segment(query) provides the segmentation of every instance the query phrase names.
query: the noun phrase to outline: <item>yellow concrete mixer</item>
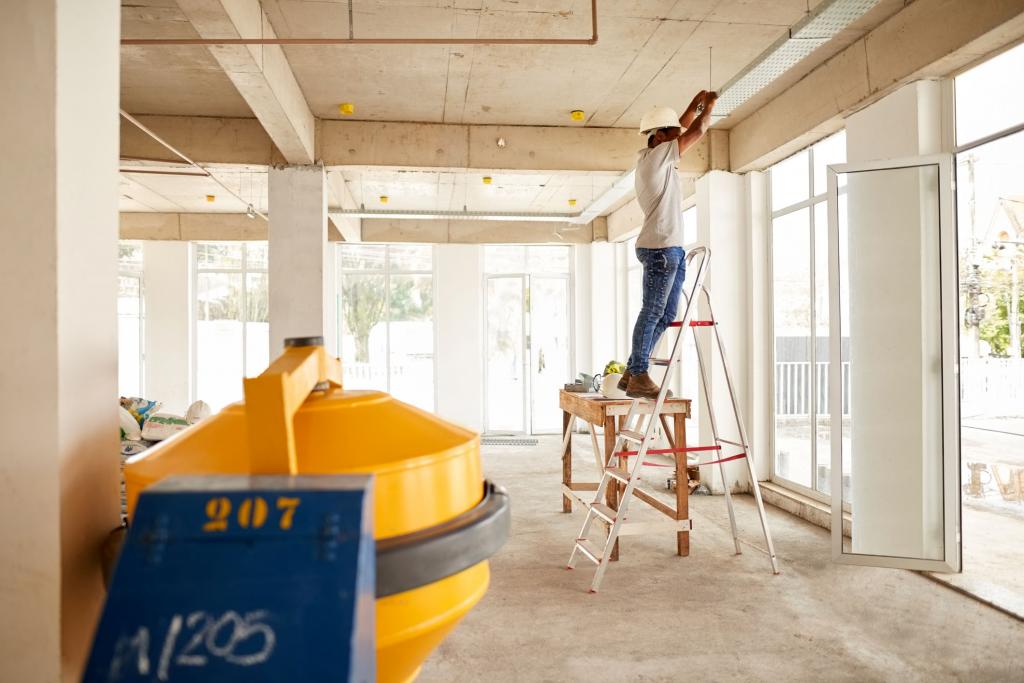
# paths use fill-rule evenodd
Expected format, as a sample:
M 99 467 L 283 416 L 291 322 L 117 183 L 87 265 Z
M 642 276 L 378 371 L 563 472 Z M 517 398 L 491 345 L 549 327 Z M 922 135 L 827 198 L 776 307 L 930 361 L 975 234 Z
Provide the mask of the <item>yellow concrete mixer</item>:
M 507 494 L 483 480 L 477 435 L 376 391 L 343 391 L 339 361 L 325 353 L 322 337 L 287 339 L 285 351 L 261 376 L 244 381 L 245 399 L 129 460 L 125 472 L 130 517 L 142 490 L 168 476 L 183 474 L 374 474 L 374 522 L 377 556 L 376 646 L 378 681 L 411 681 L 429 654 L 482 597 L 490 581 L 487 559 L 506 541 L 510 518 Z

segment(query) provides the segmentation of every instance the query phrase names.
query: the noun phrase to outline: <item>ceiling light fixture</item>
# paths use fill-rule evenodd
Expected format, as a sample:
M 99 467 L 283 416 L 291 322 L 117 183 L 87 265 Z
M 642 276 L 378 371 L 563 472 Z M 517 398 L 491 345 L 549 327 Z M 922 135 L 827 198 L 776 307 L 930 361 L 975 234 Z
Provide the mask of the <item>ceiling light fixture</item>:
M 583 121 L 585 118 L 585 111 L 577 109 L 570 112 L 570 116 L 573 121 Z
M 385 204 L 387 204 L 390 198 L 386 195 L 381 195 L 379 198 L 380 203 Z
M 824 0 L 809 14 L 791 28 L 786 35 L 777 41 L 720 89 L 720 96 L 716 106 L 715 116 L 725 116 L 729 114 L 824 44 L 828 42 L 877 5 L 880 0 Z
M 483 176 L 482 181 L 483 185 L 488 185 L 492 184 L 492 177 L 490 176 Z
M 349 116 L 355 114 L 355 106 L 353 103 L 349 103 L 345 102 L 338 105 L 339 112 L 344 116 Z
M 215 200 L 215 195 L 209 194 L 205 196 L 207 204 L 208 203 L 213 203 Z

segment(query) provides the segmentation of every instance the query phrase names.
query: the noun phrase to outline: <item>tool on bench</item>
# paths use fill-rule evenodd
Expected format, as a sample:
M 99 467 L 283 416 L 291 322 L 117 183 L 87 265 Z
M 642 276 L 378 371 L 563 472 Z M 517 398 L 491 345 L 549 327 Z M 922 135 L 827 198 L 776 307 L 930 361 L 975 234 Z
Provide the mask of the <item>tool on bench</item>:
M 617 540 L 627 519 L 629 505 L 640 478 L 640 471 L 648 454 L 665 454 L 711 452 L 721 457 L 723 446 L 738 447 L 741 452 L 699 464 L 704 465 L 718 464 L 722 482 L 726 482 L 723 463 L 742 459 L 746 462 L 773 573 L 780 573 L 757 478 L 750 455 L 750 446 L 740 413 L 734 385 L 711 304 L 710 295 L 703 283 L 710 264 L 710 250 L 698 245 L 685 255 L 688 268 L 697 257 L 701 257 L 690 291 L 684 293 L 686 304 L 683 319 L 669 325 L 679 330 L 668 359 L 652 359 L 650 364 L 666 367 L 666 375 L 650 416 L 644 424 L 638 408 L 643 399 L 634 399 L 612 451 L 606 454 L 603 473 L 594 498 L 588 505 L 582 528 L 575 541 L 567 566 L 572 570 L 580 554 L 598 566 L 589 591 L 596 592 L 601 583 Z M 667 393 L 669 371 L 681 362 L 683 333 L 688 329 L 693 331 L 695 338 L 699 329 L 710 329 L 713 333 L 729 393 L 740 442 L 721 438 L 713 409 L 708 405 L 708 416 L 714 440 L 714 445 L 690 447 L 680 444 L 668 449 L 651 448 L 656 436 L 655 426 L 659 421 Z M 710 396 L 709 376 L 710 366 L 702 353 L 700 344 L 695 344 L 699 369 L 705 396 Z M 736 554 L 742 553 L 730 491 L 726 483 L 725 494 Z M 607 535 L 600 545 L 590 541 L 588 535 L 595 521 L 600 521 L 609 527 Z M 603 501 L 611 485 L 621 490 L 618 509 L 613 509 Z M 631 468 L 614 467 L 611 460 L 618 456 L 637 456 Z M 701 295 L 706 303 L 707 319 L 693 320 L 693 312 Z M 625 450 L 626 441 L 636 444 L 636 451 Z

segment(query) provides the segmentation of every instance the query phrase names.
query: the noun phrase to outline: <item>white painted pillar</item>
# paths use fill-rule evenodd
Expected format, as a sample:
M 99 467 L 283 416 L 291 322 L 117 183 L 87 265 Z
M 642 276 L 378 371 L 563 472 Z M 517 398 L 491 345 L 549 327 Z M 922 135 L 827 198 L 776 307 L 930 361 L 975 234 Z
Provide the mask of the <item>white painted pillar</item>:
M 190 402 L 191 392 L 191 324 L 190 303 L 193 298 L 190 273 L 190 244 L 182 241 L 144 241 L 143 291 L 145 318 L 145 395 L 162 402 L 162 410 L 183 416 Z
M 269 173 L 269 284 L 270 359 L 281 354 L 284 338 L 323 335 L 328 349 L 335 348 L 336 327 L 335 323 L 333 250 L 327 242 L 327 194 L 326 175 L 322 165 L 272 167 Z
M 742 415 L 749 431 L 751 413 L 749 380 L 750 322 L 748 314 L 750 278 L 748 199 L 747 182 L 743 176 L 720 171 L 711 171 L 696 182 L 698 216 L 698 244 L 708 246 L 711 252 L 710 270 L 704 281 L 711 295 L 714 311 L 725 348 Z M 721 362 L 710 331 L 698 328 L 698 336 L 710 382 L 710 404 L 717 420 L 720 437 L 739 442 L 732 405 Z M 734 461 L 724 465 L 729 490 L 746 490 L 749 486 L 749 477 L 744 462 Z M 713 439 L 707 410 L 700 410 L 699 439 L 689 438 L 691 445 L 712 445 Z M 701 480 L 708 484 L 713 493 L 722 493 L 724 489 L 717 465 L 701 467 Z M 702 304 L 696 317 L 705 318 L 709 313 Z M 708 398 L 701 390 L 701 407 L 708 406 Z M 729 455 L 739 451 L 728 446 L 721 454 Z M 712 460 L 718 458 L 705 454 L 701 460 Z
M 99 561 L 99 546 L 118 522 L 117 357 L 116 296 L 118 204 L 119 3 L 115 0 L 13 0 L 5 3 L 0 29 L 0 89 L 5 95 L 0 117 L 0 246 L 0 318 L 6 322 L 0 341 L 0 456 L 0 572 L 6 587 L 0 594 L 0 660 L 5 681 L 78 681 L 104 594 Z
M 772 392 L 773 348 L 774 340 L 770 313 L 772 309 L 770 281 L 771 244 L 770 239 L 771 218 L 768 195 L 768 175 L 761 172 L 751 172 L 744 176 L 747 191 L 749 215 L 748 219 L 749 239 L 748 266 L 749 273 L 747 311 L 749 338 L 749 362 L 747 380 L 749 388 L 748 436 L 754 459 L 755 470 L 759 480 L 765 481 L 770 478 L 772 453 L 770 449 L 774 409 Z
M 935 222 L 929 216 L 935 208 L 934 185 L 923 186 L 916 174 L 852 177 L 848 188 L 851 223 L 862 228 L 850 231 L 848 252 L 850 293 L 851 436 L 855 450 L 851 475 L 854 552 L 919 557 L 941 557 L 942 518 L 940 457 L 934 427 L 940 418 L 935 396 L 940 380 L 930 359 L 938 356 L 938 336 L 932 333 L 938 304 L 922 295 L 922 288 L 934 287 L 938 275 L 933 255 L 937 252 Z M 943 107 L 944 89 L 939 81 L 921 81 L 906 86 L 847 120 L 848 159 L 852 162 L 927 155 L 953 148 Z M 923 354 L 923 343 L 937 347 Z M 868 199 L 857 202 L 861 193 Z
M 436 373 L 435 377 L 437 401 L 436 412 L 440 417 L 477 431 L 483 431 L 484 381 L 484 318 L 484 293 L 482 283 L 482 247 L 478 245 L 442 244 L 435 246 L 435 285 Z

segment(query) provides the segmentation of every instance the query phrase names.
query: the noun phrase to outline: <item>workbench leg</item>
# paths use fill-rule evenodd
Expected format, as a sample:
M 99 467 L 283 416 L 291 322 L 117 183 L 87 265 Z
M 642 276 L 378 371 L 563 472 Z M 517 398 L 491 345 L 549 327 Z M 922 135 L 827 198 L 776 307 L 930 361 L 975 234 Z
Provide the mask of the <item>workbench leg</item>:
M 687 470 L 687 453 L 675 453 L 676 499 L 676 520 L 689 519 L 688 502 L 689 490 Z M 677 412 L 674 416 L 674 448 L 685 448 L 687 443 L 686 434 L 686 423 L 685 414 Z M 677 535 L 677 555 L 682 556 L 688 556 L 690 548 L 689 531 L 679 531 Z
M 605 461 L 610 466 L 622 466 L 613 456 L 616 442 L 616 424 L 614 416 L 607 416 L 604 425 L 605 453 Z M 612 479 L 607 487 L 606 492 L 607 502 L 608 506 L 614 510 L 618 510 L 618 480 Z M 619 541 L 617 539 L 613 547 L 610 559 L 612 562 L 618 560 L 619 554 Z
M 572 453 L 571 432 L 574 422 L 574 417 L 568 412 L 563 411 L 563 424 L 562 481 L 564 486 L 570 486 L 572 482 Z M 563 513 L 572 513 L 572 500 L 568 495 L 563 493 Z

